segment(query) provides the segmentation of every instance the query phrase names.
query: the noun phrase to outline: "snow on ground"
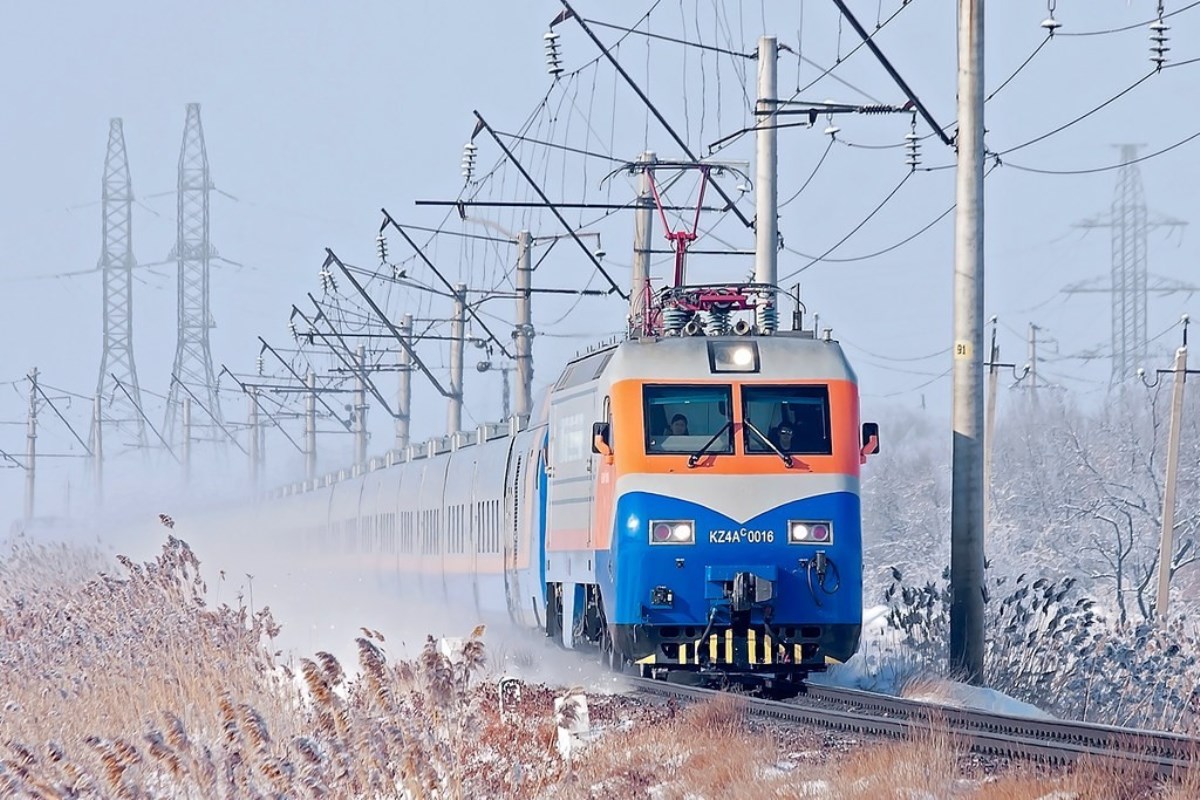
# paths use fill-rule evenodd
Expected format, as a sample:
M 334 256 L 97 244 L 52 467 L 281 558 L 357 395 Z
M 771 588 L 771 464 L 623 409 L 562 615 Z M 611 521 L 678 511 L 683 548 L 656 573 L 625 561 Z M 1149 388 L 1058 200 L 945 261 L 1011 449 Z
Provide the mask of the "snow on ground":
M 809 677 L 813 684 L 859 689 L 949 706 L 974 709 L 1025 717 L 1052 719 L 1052 715 L 1033 705 L 1023 702 L 992 689 L 979 687 L 915 673 L 887 620 L 888 607 L 881 605 L 864 609 L 862 638 L 858 653 L 845 664 L 831 666 L 826 673 Z

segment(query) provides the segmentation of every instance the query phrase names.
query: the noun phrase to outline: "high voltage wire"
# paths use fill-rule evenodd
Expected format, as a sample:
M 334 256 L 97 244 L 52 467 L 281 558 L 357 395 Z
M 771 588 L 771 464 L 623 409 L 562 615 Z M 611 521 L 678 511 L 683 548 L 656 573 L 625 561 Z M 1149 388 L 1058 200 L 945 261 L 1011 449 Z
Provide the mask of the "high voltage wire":
M 834 65 L 826 69 L 814 79 L 802 87 L 797 87 L 794 97 L 799 95 L 813 86 L 825 77 L 830 76 L 833 71 L 844 63 L 867 44 L 867 40 L 862 40 L 843 57 L 839 56 Z M 915 0 L 905 0 L 892 14 L 872 31 L 867 39 L 872 39 L 905 9 L 915 4 Z M 804 58 L 801 54 L 797 53 L 797 58 Z M 841 19 L 839 14 L 839 29 Z M 804 59 L 808 63 L 813 64 Z
M 831 149 L 835 140 L 832 136 L 825 150 L 820 157 L 810 174 L 797 191 L 777 206 L 778 210 L 783 208 L 799 197 L 812 181 L 824 163 Z
M 1025 68 L 1051 40 L 1053 36 L 1048 34 L 1010 76 L 1004 80 L 995 90 L 985 97 L 984 103 L 989 101 L 1001 91 L 1015 78 L 1022 72 Z
M 823 259 L 843 244 L 871 220 L 899 191 L 913 174 L 910 170 L 891 190 L 876 207 L 844 236 L 819 256 L 808 256 L 790 248 L 783 248 L 790 252 L 811 259 L 809 263 L 779 278 L 778 283 L 782 283 L 805 271 Z
M 877 395 L 869 394 L 865 396 L 885 399 L 910 394 L 914 392 L 927 387 L 951 374 L 953 367 L 949 367 L 943 372 L 929 379 L 914 386 L 897 391 Z
M 1146 27 L 1160 19 L 1166 19 L 1185 12 L 1200 5 L 1200 0 L 1196 0 L 1177 10 L 1163 14 L 1159 17 L 1117 28 L 1080 32 L 1075 33 L 1059 30 L 1055 35 L 1067 37 L 1087 37 L 1105 35 L 1123 32 Z
M 839 341 L 852 347 L 852 348 L 869 356 L 887 361 L 906 362 L 915 362 L 928 360 L 949 353 L 951 349 L 950 347 L 943 348 L 928 354 L 920 356 L 905 357 L 885 355 L 871 351 L 845 339 L 844 337 L 840 337 Z
M 985 99 L 985 103 L 990 101 L 1012 82 L 1033 60 L 1038 54 L 1053 37 L 1047 35 L 1013 72 L 994 90 Z M 857 149 L 876 150 L 897 149 L 910 146 L 908 141 L 904 141 L 882 144 L 873 144 L 857 143 L 838 137 L 837 142 L 851 148 Z M 916 141 L 923 141 L 933 137 L 937 133 L 931 132 L 919 137 Z M 952 123 L 944 127 L 944 131 L 952 127 L 957 123 Z M 933 170 L 939 169 L 939 167 L 927 168 Z
M 1158 151 L 1126 161 L 1101 167 L 1069 170 L 1046 169 L 1024 166 L 1004 161 L 1005 166 L 1026 172 L 1049 175 L 1079 175 L 1100 173 L 1115 170 L 1146 161 L 1174 150 L 1200 137 L 1200 130 Z
M 1057 127 L 1048 132 L 1022 143 L 997 152 L 996 155 L 1002 156 L 1015 151 L 1022 149 L 1049 138 L 1072 126 L 1098 112 L 1130 92 L 1155 75 L 1158 71 L 1152 70 L 1145 75 L 1119 92 L 1088 111 Z

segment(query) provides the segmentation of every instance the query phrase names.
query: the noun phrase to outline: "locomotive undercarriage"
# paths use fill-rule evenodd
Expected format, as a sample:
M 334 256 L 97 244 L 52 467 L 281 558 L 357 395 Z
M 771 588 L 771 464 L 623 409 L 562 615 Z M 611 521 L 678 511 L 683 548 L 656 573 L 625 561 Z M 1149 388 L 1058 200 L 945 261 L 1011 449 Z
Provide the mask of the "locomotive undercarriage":
M 802 692 L 806 676 L 826 669 L 829 662 L 847 659 L 855 650 L 860 632 L 859 625 L 795 625 L 753 621 L 750 608 L 713 615 L 708 625 L 607 625 L 598 586 L 586 586 L 582 612 L 576 623 L 573 640 L 577 646 L 596 646 L 601 662 L 618 671 L 666 681 L 713 688 L 757 691 L 775 697 L 790 697 Z M 553 637 L 561 636 L 561 589 L 549 586 L 547 633 Z

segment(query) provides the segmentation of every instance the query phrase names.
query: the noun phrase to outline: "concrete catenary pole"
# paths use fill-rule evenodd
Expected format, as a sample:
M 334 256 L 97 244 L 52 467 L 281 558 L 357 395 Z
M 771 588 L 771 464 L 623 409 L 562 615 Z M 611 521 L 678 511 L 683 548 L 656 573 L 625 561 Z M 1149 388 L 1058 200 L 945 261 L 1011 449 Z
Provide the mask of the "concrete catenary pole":
M 1168 614 L 1170 569 L 1173 549 L 1173 534 L 1180 449 L 1180 439 L 1187 368 L 1187 344 L 1176 351 L 1173 374 L 1174 378 L 1163 506 L 1156 608 L 1156 616 L 1161 620 L 1165 620 Z
M 309 481 L 315 479 L 317 470 L 316 434 L 316 401 L 317 397 L 316 382 L 316 374 L 310 370 L 306 375 L 305 381 L 307 390 L 306 397 L 305 432 L 306 477 Z
M 103 460 L 102 397 L 98 393 L 93 400 L 93 416 L 91 438 L 92 460 L 94 482 L 97 506 L 102 504 L 104 491 L 103 484 Z
M 1037 354 L 1038 338 L 1038 332 L 1042 329 L 1031 321 L 1028 328 L 1028 356 L 1030 367 L 1030 396 L 1033 404 L 1036 406 L 1038 402 L 1038 377 L 1037 372 L 1038 358 Z
M 402 346 L 399 356 L 399 364 L 396 419 L 395 424 L 395 448 L 400 449 L 407 447 L 410 441 L 411 399 L 411 382 L 412 360 L 408 350 Z M 399 326 L 399 332 L 404 341 L 411 347 L 412 343 L 413 317 L 412 313 L 405 313 Z
M 365 468 L 367 460 L 367 424 L 366 381 L 365 377 L 366 365 L 366 359 L 365 346 L 361 344 L 356 347 L 355 362 L 357 372 L 354 396 L 355 442 L 355 465 L 361 469 Z
M 635 229 L 629 316 L 628 321 L 630 332 L 644 330 L 649 283 L 653 228 L 653 218 L 654 204 L 649 173 L 644 166 L 639 176 L 637 201 L 635 207 Z M 638 157 L 638 164 L 650 165 L 657 161 L 655 151 L 645 151 Z
M 991 511 L 992 483 L 992 464 L 995 446 L 994 438 L 998 381 L 999 359 L 1000 352 L 997 342 L 997 317 L 992 317 L 991 343 L 989 351 L 987 397 L 984 444 L 985 448 L 984 469 L 984 535 L 986 540 Z
M 502 381 L 502 418 L 506 420 L 510 419 L 512 415 L 510 400 L 510 376 L 511 368 L 503 365 L 500 370 Z
M 983 393 L 982 369 L 984 285 L 984 205 L 983 182 L 984 156 L 984 0 L 958 0 L 958 113 L 954 280 L 953 405 L 951 559 L 950 664 L 952 672 L 972 684 L 980 685 L 984 677 L 984 591 Z
M 260 483 L 262 458 L 262 433 L 259 422 L 259 412 L 256 387 L 248 387 L 247 396 L 249 400 L 248 417 L 249 441 L 250 478 L 252 491 L 257 492 Z
M 521 230 L 517 237 L 516 298 L 516 323 L 514 331 L 517 379 L 515 413 L 522 423 L 528 423 L 532 412 L 532 384 L 533 380 L 532 341 L 533 333 L 531 307 L 531 291 L 532 285 L 531 254 L 533 239 L 529 231 Z M 505 370 L 503 376 L 505 383 L 504 403 L 507 407 L 508 390 L 507 386 L 508 376 Z
M 450 371 L 450 395 L 448 402 L 447 433 L 453 434 L 461 430 L 461 423 L 463 392 L 463 363 L 465 339 L 465 318 L 466 284 L 455 284 L 454 295 L 454 308 L 451 328 Z
M 756 219 L 755 282 L 775 286 L 778 281 L 778 255 L 777 132 L 775 114 L 778 96 L 777 79 L 778 46 L 776 37 L 764 36 L 758 40 L 758 99 L 756 109 Z M 777 326 L 777 319 L 775 289 L 771 288 L 756 308 L 756 319 L 760 333 L 773 333 Z
M 185 484 L 190 483 L 192 467 L 192 402 L 190 397 L 183 397 L 182 402 L 182 438 L 181 442 Z
M 35 366 L 28 375 L 30 386 L 27 424 L 26 477 L 24 513 L 24 518 L 27 522 L 33 518 L 35 511 L 36 472 L 37 450 L 36 446 L 37 434 L 37 420 L 38 370 Z

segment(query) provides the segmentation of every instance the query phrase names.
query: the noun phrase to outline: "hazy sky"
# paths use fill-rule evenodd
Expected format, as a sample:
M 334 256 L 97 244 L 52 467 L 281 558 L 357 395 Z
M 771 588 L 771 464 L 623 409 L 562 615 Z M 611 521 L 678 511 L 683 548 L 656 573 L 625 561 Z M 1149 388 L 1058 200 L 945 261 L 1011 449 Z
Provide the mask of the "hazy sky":
M 101 345 L 100 276 L 50 277 L 95 267 L 100 249 L 100 188 L 109 118 L 122 117 L 135 193 L 134 250 L 140 264 L 164 260 L 173 245 L 176 169 L 186 103 L 200 102 L 214 184 L 229 195 L 212 198 L 212 242 L 222 255 L 247 266 L 213 269 L 213 360 L 253 372 L 259 335 L 286 347 L 288 312 L 322 290 L 317 275 L 326 246 L 353 262 L 371 266 L 380 206 L 415 224 L 438 225 L 445 210 L 413 207 L 413 199 L 452 199 L 463 189 L 458 164 L 478 108 L 498 130 L 516 131 L 529 119 L 529 134 L 623 160 L 648 147 L 669 159 L 683 154 L 605 63 L 589 66 L 599 52 L 574 23 L 559 25 L 565 74 L 556 87 L 546 72 L 541 37 L 560 6 L 550 3 L 423 2 L 166 4 L 146 1 L 119 4 L 11 5 L 0 40 L 0 130 L 7 188 L 0 200 L 0 235 L 4 256 L 0 326 L 0 449 L 23 453 L 28 368 L 39 366 L 46 384 L 83 395 L 95 392 Z M 1108 297 L 1065 296 L 1062 286 L 1109 273 L 1108 230 L 1083 231 L 1072 224 L 1108 211 L 1118 172 L 1049 176 L 1015 169 L 1083 170 L 1117 163 L 1116 143 L 1135 142 L 1155 153 L 1200 130 L 1193 102 L 1198 63 L 1166 69 L 1072 127 L 1007 155 L 987 181 L 987 311 L 1000 316 L 1004 359 L 1025 362 L 1025 327 L 1032 321 L 1046 328 L 1044 376 L 1073 390 L 1103 393 L 1109 365 L 1073 357 L 1109 344 Z M 869 413 L 886 414 L 887 403 L 948 409 L 951 326 L 952 218 L 948 216 L 912 241 L 873 259 L 817 263 L 800 275 L 803 297 L 855 357 Z M 987 106 L 988 146 L 999 153 L 1050 132 L 1125 90 L 1151 70 L 1147 27 L 1093 37 L 1062 35 L 1135 25 L 1154 16 L 1154 2 L 1060 0 L 1056 14 L 1063 28 Z M 789 249 L 820 255 L 853 230 L 906 175 L 903 149 L 857 147 L 902 143 L 909 117 L 839 116 L 839 141 L 828 147 L 827 122 L 780 132 L 780 200 L 788 199 L 822 163 L 804 192 L 781 209 L 781 231 Z M 769 31 L 808 61 L 780 54 L 780 93 L 790 97 L 858 43 L 830 2 L 722 4 L 660 0 L 640 30 L 748 52 Z M 754 62 L 631 35 L 616 52 L 695 151 L 751 123 L 746 98 L 753 99 Z M 911 0 L 876 38 L 943 127 L 954 123 L 955 49 L 953 3 Z M 134 337 L 138 373 L 153 422 L 160 424 L 175 347 L 175 270 L 169 265 L 137 272 Z M 953 201 L 953 169 L 920 170 L 830 258 L 856 258 L 896 245 L 936 219 Z M 547 384 L 570 353 L 623 326 L 620 300 L 539 296 L 535 307 L 537 383 Z M 555 199 L 626 202 L 633 188 L 614 161 L 568 155 L 525 142 L 517 153 Z M 1043 41 L 1045 2 L 991 2 L 988 9 L 987 86 L 994 91 Z M 1164 217 L 1197 220 L 1195 142 L 1140 164 L 1148 205 Z M 902 103 L 904 98 L 869 52 L 862 48 L 798 99 Z M 429 249 L 441 268 L 483 288 L 504 284 L 512 251 L 447 238 Z M 1150 238 L 1151 272 L 1179 281 L 1199 283 L 1193 235 L 1159 232 Z M 557 244 L 536 275 L 542 287 L 604 286 L 572 243 Z M 614 279 L 627 283 L 633 218 L 624 213 L 596 222 Z M 499 378 L 471 370 L 479 355 L 468 353 L 466 425 L 499 416 Z M 67 483 L 86 486 L 77 461 L 44 462 L 42 511 L 62 505 Z M 1200 56 L 1199 7 L 1169 19 L 1173 63 Z M 579 2 L 584 16 L 628 26 L 653 4 Z M 443 301 L 381 289 L 391 314 L 446 315 Z M 476 215 L 546 235 L 563 232 L 551 215 L 480 211 Z M 695 246 L 752 248 L 754 236 L 729 216 Z M 697 277 L 742 276 L 752 265 L 748 257 L 693 257 Z M 442 432 L 445 411 L 427 388 L 421 387 L 414 437 Z M 1168 330 L 1190 302 L 1180 295 L 1151 299 L 1150 335 Z M 78 454 L 81 449 L 47 409 L 39 442 L 42 452 Z M 528 199 L 529 187 L 507 166 L 480 192 L 491 199 Z M 20 513 L 21 472 L 0 470 L 0 518 Z M 851 6 L 870 29 L 901 7 L 900 0 L 853 0 Z M 269 444 L 275 475 L 299 467 L 299 456 L 277 435 Z M 933 137 L 922 140 L 922 167 L 951 165 L 954 154 Z M 59 406 L 85 437 L 90 408 L 79 398 Z M 720 155 L 752 168 L 752 137 L 744 137 Z M 350 442 L 328 436 L 322 468 L 337 467 Z M 390 440 L 388 422 L 374 411 L 372 451 L 383 452 Z M 497 164 L 499 148 L 480 136 L 480 173 Z M 511 311 L 497 300 L 484 306 L 502 332 Z M 421 352 L 444 374 L 445 353 L 432 341 Z M 225 417 L 244 420 L 245 399 L 229 395 Z M 781 276 L 809 262 L 785 251 Z M 412 255 L 392 236 L 392 260 Z M 683 180 L 671 200 L 693 203 Z M 486 234 L 485 229 L 452 221 L 451 230 Z M 411 274 L 427 282 L 429 271 L 413 264 Z M 739 205 L 752 217 L 752 192 Z M 621 33 L 596 29 L 611 44 Z M 594 219 L 571 211 L 572 225 Z M 1174 330 L 1156 344 L 1175 346 Z M 722 178 L 731 193 L 742 179 Z

